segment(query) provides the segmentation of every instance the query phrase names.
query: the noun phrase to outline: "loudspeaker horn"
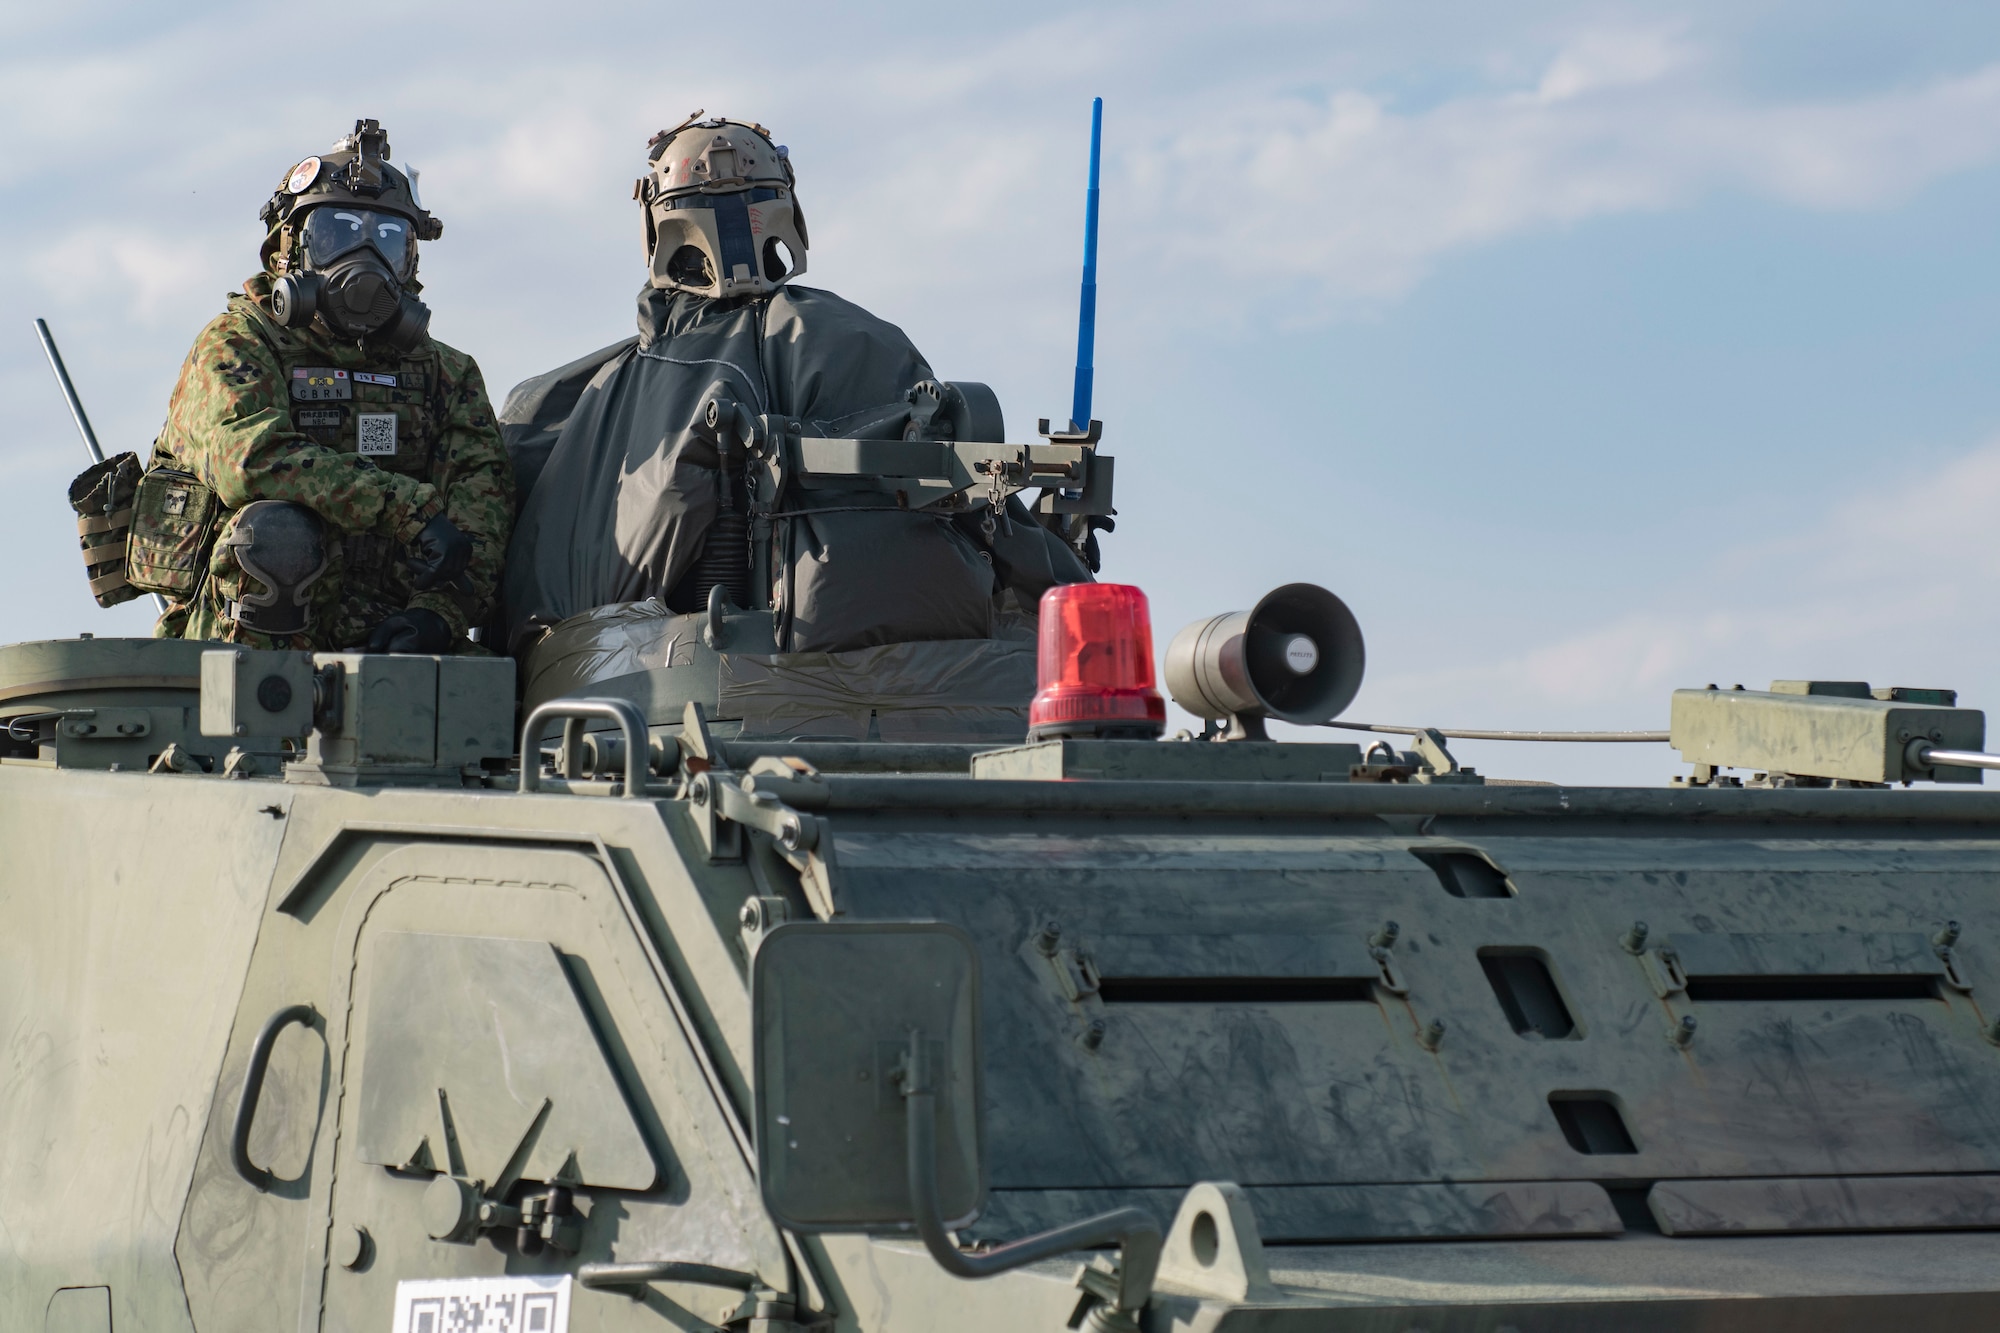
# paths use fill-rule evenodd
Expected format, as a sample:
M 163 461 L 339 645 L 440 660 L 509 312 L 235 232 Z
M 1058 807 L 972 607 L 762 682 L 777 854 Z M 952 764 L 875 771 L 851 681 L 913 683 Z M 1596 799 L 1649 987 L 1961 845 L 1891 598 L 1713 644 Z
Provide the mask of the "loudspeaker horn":
M 1165 677 L 1170 696 L 1186 711 L 1207 719 L 1231 719 L 1230 738 L 1263 739 L 1266 716 L 1302 725 L 1316 725 L 1336 717 L 1357 695 L 1365 669 L 1364 639 L 1354 615 L 1339 597 L 1315 584 L 1293 583 L 1274 589 L 1249 610 L 1222 614 L 1189 624 L 1174 637 L 1166 654 Z

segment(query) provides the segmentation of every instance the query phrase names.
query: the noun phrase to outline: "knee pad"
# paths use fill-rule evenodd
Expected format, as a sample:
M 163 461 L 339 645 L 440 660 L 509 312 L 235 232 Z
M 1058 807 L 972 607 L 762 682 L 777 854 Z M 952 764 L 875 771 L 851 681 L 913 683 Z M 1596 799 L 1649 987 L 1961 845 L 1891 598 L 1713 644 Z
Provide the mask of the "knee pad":
M 311 621 L 307 596 L 310 585 L 324 573 L 330 560 L 323 522 L 313 510 L 292 502 L 266 500 L 253 502 L 239 511 L 226 542 L 243 571 L 263 586 L 263 592 L 245 592 L 235 605 L 234 617 L 239 625 L 262 633 L 287 634 L 303 631 Z

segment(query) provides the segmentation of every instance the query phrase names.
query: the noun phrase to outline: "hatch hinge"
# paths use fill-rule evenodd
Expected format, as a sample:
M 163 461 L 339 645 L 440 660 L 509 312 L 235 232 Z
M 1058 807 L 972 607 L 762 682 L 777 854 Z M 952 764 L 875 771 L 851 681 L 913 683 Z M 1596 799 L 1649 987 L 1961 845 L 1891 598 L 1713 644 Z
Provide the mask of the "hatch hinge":
M 824 787 L 822 775 L 801 761 L 761 760 L 745 775 L 718 769 L 695 774 L 687 781 L 687 798 L 696 813 L 695 823 L 712 861 L 740 859 L 742 829 L 768 836 L 772 847 L 798 872 L 810 907 L 822 921 L 837 916 L 831 879 L 832 841 L 821 818 L 800 810 L 786 800 L 787 788 Z

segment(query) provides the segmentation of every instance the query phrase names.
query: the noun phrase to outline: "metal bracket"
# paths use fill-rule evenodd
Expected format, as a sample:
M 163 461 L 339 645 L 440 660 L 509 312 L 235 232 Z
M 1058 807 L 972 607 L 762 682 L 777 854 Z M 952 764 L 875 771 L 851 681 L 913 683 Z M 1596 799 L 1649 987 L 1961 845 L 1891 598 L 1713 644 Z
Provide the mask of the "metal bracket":
M 741 861 L 744 855 L 743 826 L 729 819 L 714 792 L 715 785 L 728 781 L 726 774 L 712 780 L 709 772 L 700 772 L 688 780 L 686 793 L 694 818 L 696 830 L 702 841 L 710 863 L 732 863 Z
M 1389 993 L 1399 997 L 1406 997 L 1410 989 L 1396 966 L 1392 950 L 1400 934 L 1399 922 L 1390 919 L 1383 927 L 1368 937 L 1369 955 L 1378 967 L 1378 984 Z
M 144 708 L 87 708 L 66 711 L 57 722 L 56 734 L 67 739 L 103 739 L 120 740 L 138 738 L 150 734 L 152 723 L 151 711 Z
M 1950 920 L 1930 938 L 1933 950 L 1943 966 L 1945 983 L 1951 988 L 1964 994 L 1971 994 L 1973 987 L 1958 970 L 1954 947 L 1961 936 L 1962 928 L 1958 921 Z
M 1442 733 L 1434 729 L 1424 729 L 1413 734 L 1412 739 L 1417 751 L 1422 757 L 1429 772 L 1438 775 L 1451 775 L 1460 771 L 1460 766 L 1448 750 Z
M 1087 453 L 1083 461 L 1084 483 L 1072 493 L 1070 488 L 1045 489 L 1036 506 L 1038 512 L 1045 514 L 1084 515 L 1103 515 L 1113 511 L 1115 459 L 1093 452 Z
M 1104 423 L 1100 420 L 1092 419 L 1085 430 L 1051 430 L 1051 419 L 1038 419 L 1037 433 L 1053 444 L 1095 445 L 1101 438 Z
M 1461 766 L 1445 745 L 1445 737 L 1438 729 L 1427 728 L 1413 733 L 1412 739 L 1423 766 L 1415 778 L 1422 783 L 1454 784 L 1461 783 L 1478 783 L 1483 781 L 1473 769 Z
M 746 898 L 739 912 L 740 931 L 746 954 L 753 958 L 766 933 L 790 919 L 790 907 L 784 898 L 772 895 L 754 894 Z
M 1049 959 L 1057 980 L 1058 986 L 1067 1001 L 1077 1003 L 1099 992 L 1101 979 L 1094 963 L 1088 955 L 1070 947 L 1060 947 Z
M 677 739 L 681 766 L 688 776 L 719 767 L 727 767 L 719 745 L 712 736 L 708 728 L 705 709 L 701 703 L 691 700 L 685 705 L 682 729 Z
M 773 787 L 787 781 L 767 772 L 746 774 L 739 779 L 725 770 L 697 773 L 688 780 L 686 796 L 696 813 L 696 822 L 712 861 L 741 858 L 740 829 L 753 829 L 768 836 L 777 852 L 799 872 L 809 905 L 821 920 L 829 920 L 838 913 L 832 895 L 830 839 L 824 838 L 822 821 L 785 803 Z M 817 772 L 789 779 L 796 782 L 818 781 Z
M 546 1190 L 523 1197 L 517 1207 L 497 1197 L 506 1192 L 503 1188 L 484 1189 L 481 1182 L 442 1172 L 427 1187 L 422 1202 L 424 1223 L 432 1240 L 453 1244 L 471 1244 L 484 1231 L 512 1230 L 518 1252 L 529 1256 L 545 1247 L 571 1254 L 582 1248 L 582 1222 L 575 1210 L 570 1188 L 552 1184 Z
M 1270 1275 L 1256 1218 L 1246 1192 L 1231 1182 L 1200 1182 L 1189 1188 L 1167 1233 L 1158 1274 L 1160 1285 L 1232 1303 L 1273 1301 L 1282 1298 Z
M 1638 955 L 1656 996 L 1663 999 L 1686 990 L 1687 980 L 1677 954 L 1670 946 L 1661 947 Z

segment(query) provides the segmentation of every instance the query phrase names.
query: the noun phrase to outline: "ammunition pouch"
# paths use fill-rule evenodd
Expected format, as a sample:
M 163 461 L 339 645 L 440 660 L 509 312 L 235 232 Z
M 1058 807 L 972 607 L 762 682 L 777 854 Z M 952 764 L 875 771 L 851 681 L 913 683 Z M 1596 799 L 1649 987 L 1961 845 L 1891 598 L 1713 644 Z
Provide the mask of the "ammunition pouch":
M 206 576 L 209 558 L 222 508 L 218 496 L 190 472 L 157 467 L 148 469 L 137 482 L 127 551 L 126 578 L 135 591 L 165 594 L 170 600 L 185 602 L 191 598 Z
M 262 633 L 282 635 L 304 631 L 311 621 L 307 590 L 328 568 L 329 556 L 323 521 L 308 507 L 286 501 L 264 500 L 245 505 L 237 514 L 226 541 L 239 567 L 264 587 L 261 592 L 246 592 L 227 609 L 239 626 Z
M 141 592 L 128 581 L 126 569 L 130 530 L 134 512 L 134 499 L 142 471 L 136 454 L 128 452 L 91 465 L 70 484 L 68 500 L 78 516 L 78 530 L 91 593 L 101 607 L 111 607 L 136 598 Z

